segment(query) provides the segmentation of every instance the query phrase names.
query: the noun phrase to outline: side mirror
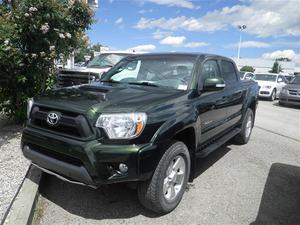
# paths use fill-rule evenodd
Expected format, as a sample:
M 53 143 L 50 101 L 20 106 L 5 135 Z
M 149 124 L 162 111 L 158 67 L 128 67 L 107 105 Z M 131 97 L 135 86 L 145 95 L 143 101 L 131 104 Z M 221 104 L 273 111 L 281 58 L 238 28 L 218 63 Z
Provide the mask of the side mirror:
M 209 78 L 205 79 L 203 87 L 203 91 L 218 91 L 224 89 L 226 85 L 225 86 L 225 81 L 221 78 Z
M 283 82 L 283 79 L 282 78 L 278 78 L 278 83 Z

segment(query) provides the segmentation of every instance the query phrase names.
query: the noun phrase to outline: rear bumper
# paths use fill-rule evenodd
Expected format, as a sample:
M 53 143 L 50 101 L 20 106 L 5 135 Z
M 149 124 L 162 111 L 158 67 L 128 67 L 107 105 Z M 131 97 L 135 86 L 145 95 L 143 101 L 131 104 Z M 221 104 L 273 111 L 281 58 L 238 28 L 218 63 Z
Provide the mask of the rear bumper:
M 87 141 L 79 141 L 57 135 L 32 128 L 26 127 L 23 132 L 22 141 L 21 145 L 24 156 L 30 160 L 36 165 L 45 171 L 58 176 L 74 183 L 80 183 L 91 186 L 98 186 L 102 184 L 108 184 L 112 183 L 145 180 L 150 178 L 155 168 L 159 153 L 157 146 L 151 144 L 135 145 L 106 145 L 101 143 L 97 140 Z M 127 164 L 128 171 L 123 173 L 119 171 L 119 163 Z

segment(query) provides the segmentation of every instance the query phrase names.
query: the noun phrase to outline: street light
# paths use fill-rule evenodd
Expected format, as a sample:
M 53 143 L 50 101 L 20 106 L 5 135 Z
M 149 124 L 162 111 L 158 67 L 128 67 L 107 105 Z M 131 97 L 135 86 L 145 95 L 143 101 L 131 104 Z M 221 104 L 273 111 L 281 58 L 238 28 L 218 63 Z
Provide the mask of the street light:
M 240 51 L 242 39 L 242 31 L 246 29 L 248 27 L 245 25 L 238 25 L 238 28 L 240 32 L 240 37 L 239 39 L 238 50 L 237 58 L 239 61 L 240 57 Z

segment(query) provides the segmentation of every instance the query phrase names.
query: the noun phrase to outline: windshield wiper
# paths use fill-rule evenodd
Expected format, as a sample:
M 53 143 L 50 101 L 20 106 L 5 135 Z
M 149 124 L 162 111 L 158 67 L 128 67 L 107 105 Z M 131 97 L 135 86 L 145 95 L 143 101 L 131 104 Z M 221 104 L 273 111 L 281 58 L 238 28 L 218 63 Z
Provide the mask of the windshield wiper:
M 88 68 L 106 68 L 110 67 L 110 68 L 114 66 L 112 65 L 88 65 Z
M 100 80 L 100 82 L 113 83 L 121 83 L 119 81 L 113 80 Z
M 128 82 L 128 84 L 137 85 L 150 86 L 154 87 L 158 87 L 160 86 L 153 83 L 144 81 L 142 82 Z

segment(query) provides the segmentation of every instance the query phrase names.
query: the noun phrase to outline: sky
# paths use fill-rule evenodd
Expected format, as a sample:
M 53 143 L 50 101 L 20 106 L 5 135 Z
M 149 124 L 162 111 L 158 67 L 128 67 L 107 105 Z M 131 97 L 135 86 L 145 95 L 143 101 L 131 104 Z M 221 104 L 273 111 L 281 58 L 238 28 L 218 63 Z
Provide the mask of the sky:
M 281 57 L 287 57 L 291 59 L 298 65 L 300 64 L 300 0 L 197 0 L 99 0 L 99 7 L 95 13 L 96 21 L 87 33 L 92 43 L 99 43 L 109 47 L 113 50 L 122 50 L 133 49 L 137 51 L 156 52 L 198 52 L 218 54 L 230 57 L 237 57 L 238 42 L 241 34 L 242 40 L 240 58 L 256 58 L 275 59 Z M 240 31 L 237 25 L 246 25 L 246 29 Z

